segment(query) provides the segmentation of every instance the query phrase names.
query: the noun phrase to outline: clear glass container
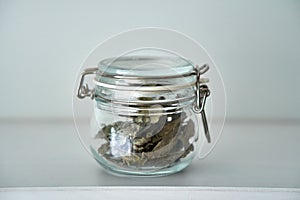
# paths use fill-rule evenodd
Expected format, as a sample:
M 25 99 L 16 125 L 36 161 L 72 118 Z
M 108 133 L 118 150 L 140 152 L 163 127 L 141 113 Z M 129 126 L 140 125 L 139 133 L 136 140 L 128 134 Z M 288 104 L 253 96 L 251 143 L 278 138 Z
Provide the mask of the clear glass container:
M 206 84 L 209 80 L 201 76 L 208 70 L 208 65 L 197 67 L 192 62 L 177 56 L 158 56 L 138 55 L 130 56 L 126 55 L 116 58 L 111 58 L 101 61 L 97 68 L 87 68 L 81 75 L 77 94 L 78 98 L 92 97 L 94 106 L 90 126 L 90 135 L 92 139 L 87 145 L 98 163 L 110 173 L 118 175 L 159 176 L 171 174 L 180 171 L 189 165 L 198 152 L 201 141 L 198 134 L 204 134 L 207 142 L 211 142 L 204 109 L 206 98 L 211 94 Z M 91 90 L 84 83 L 87 74 L 93 74 L 95 87 Z M 203 121 L 199 123 L 199 115 Z M 203 124 L 203 128 L 199 128 L 199 124 Z

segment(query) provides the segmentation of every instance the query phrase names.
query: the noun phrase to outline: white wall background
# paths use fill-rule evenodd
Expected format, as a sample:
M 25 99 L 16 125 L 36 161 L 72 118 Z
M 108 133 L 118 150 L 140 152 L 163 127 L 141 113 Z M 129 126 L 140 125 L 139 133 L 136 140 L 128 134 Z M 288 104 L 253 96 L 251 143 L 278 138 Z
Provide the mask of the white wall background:
M 271 118 L 300 119 L 300 1 L 294 0 L 254 0 L 242 1 L 238 0 L 222 1 L 213 0 L 201 1 L 148 0 L 108 1 L 92 1 L 78 0 L 74 1 L 0 0 L 0 83 L 1 87 L 0 118 L 18 119 L 39 118 L 72 118 L 72 95 L 74 81 L 80 66 L 91 50 L 98 44 L 112 35 L 128 29 L 146 26 L 164 27 L 174 29 L 193 37 L 205 47 L 220 69 L 226 86 L 228 102 L 227 117 L 236 119 Z

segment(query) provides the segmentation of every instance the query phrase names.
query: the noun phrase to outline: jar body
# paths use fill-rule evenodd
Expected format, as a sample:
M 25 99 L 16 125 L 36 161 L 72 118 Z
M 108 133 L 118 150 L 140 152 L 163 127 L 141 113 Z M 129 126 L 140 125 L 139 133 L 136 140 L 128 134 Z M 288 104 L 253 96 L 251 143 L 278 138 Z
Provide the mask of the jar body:
M 171 174 L 180 171 L 189 165 L 195 156 L 200 145 L 198 123 L 197 115 L 193 112 L 191 106 L 187 106 L 179 109 L 175 109 L 174 112 L 162 113 L 159 112 L 153 113 L 149 107 L 144 108 L 142 113 L 138 115 L 115 112 L 115 109 L 103 109 L 102 104 L 96 100 L 94 104 L 94 112 L 91 118 L 91 130 L 92 142 L 90 142 L 90 149 L 98 163 L 104 167 L 108 172 L 118 175 L 156 176 L 161 176 Z M 162 107 L 156 106 L 160 110 Z

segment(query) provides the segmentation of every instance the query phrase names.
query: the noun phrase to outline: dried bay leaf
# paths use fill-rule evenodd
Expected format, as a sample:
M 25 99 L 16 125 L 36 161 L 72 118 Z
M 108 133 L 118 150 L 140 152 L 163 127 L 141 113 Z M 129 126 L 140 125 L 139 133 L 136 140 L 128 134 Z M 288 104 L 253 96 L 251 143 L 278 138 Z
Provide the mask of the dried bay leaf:
M 152 167 L 166 167 L 171 166 L 176 162 L 185 157 L 195 149 L 191 139 L 195 136 L 195 126 L 193 121 L 188 118 L 185 112 L 181 112 L 173 114 L 163 115 L 157 115 L 154 117 L 149 117 L 148 105 L 145 104 L 140 106 L 144 109 L 140 111 L 141 116 L 133 116 L 131 121 L 119 121 L 112 124 L 105 125 L 101 128 L 96 136 L 96 138 L 104 139 L 105 143 L 100 146 L 97 152 L 108 160 L 121 167 L 135 168 Z M 149 97 L 142 98 L 139 100 L 150 101 L 154 99 Z M 159 105 L 155 107 L 159 109 Z

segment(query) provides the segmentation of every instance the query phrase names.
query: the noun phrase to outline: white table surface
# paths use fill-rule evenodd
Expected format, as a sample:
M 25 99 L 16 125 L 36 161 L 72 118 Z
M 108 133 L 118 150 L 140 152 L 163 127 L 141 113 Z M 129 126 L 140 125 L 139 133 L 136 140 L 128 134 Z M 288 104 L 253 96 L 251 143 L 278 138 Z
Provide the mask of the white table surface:
M 195 159 L 193 163 L 181 173 L 165 177 L 153 178 L 128 178 L 116 177 L 105 173 L 99 165 L 89 155 L 81 145 L 72 121 L 42 122 L 19 122 L 1 121 L 0 129 L 0 199 L 12 199 L 19 195 L 25 197 L 33 192 L 38 199 L 38 194 L 44 195 L 44 192 L 60 197 L 64 195 L 77 197 L 76 192 L 82 195 L 89 195 L 93 200 L 94 190 L 103 195 L 113 195 L 124 194 L 124 191 L 132 191 L 126 194 L 136 198 L 135 192 L 142 191 L 146 193 L 159 195 L 162 190 L 164 195 L 171 194 L 170 198 L 175 195 L 180 199 L 180 195 L 192 197 L 193 195 L 204 194 L 212 199 L 229 195 L 246 195 L 241 197 L 250 197 L 255 194 L 257 198 L 269 196 L 273 198 L 288 197 L 292 199 L 300 199 L 300 124 L 294 123 L 237 123 L 229 122 L 225 124 L 223 134 L 218 144 L 210 156 L 203 160 Z

